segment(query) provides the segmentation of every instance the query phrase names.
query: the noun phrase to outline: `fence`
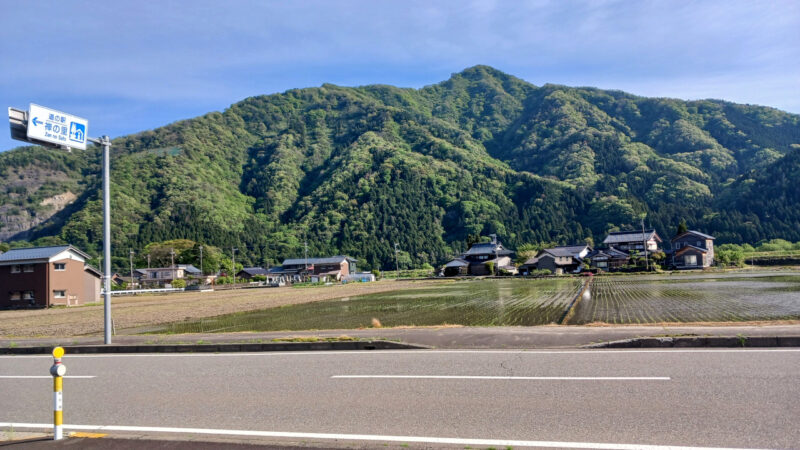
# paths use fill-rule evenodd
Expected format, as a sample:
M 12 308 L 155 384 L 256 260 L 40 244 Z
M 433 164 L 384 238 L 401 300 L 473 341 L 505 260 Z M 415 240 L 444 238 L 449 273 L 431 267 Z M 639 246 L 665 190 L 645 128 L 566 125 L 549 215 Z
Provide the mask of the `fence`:
M 128 290 L 124 290 L 112 291 L 111 294 L 112 296 L 127 295 L 131 295 L 153 293 L 161 293 L 178 292 L 182 292 L 186 289 L 182 288 L 160 288 L 158 289 L 144 289 Z M 105 293 L 102 290 L 101 295 Z

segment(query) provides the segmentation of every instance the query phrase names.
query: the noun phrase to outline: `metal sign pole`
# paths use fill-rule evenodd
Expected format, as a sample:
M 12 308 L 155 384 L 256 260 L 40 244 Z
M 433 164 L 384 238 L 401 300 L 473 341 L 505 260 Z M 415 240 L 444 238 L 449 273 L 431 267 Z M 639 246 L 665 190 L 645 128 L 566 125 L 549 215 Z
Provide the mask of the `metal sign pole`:
M 89 141 L 103 146 L 102 161 L 103 159 L 102 176 L 103 204 L 103 281 L 104 306 L 104 344 L 112 344 L 112 338 L 111 295 L 111 241 L 110 200 L 110 150 L 111 142 L 109 136 L 102 136 L 100 139 L 88 138 Z
M 110 219 L 110 142 L 109 136 L 103 136 L 101 140 L 103 147 L 103 198 L 104 244 L 104 274 L 103 278 L 104 284 L 104 344 L 111 344 L 112 325 L 111 312 L 111 242 Z
M 103 146 L 103 179 L 102 183 L 103 195 L 103 220 L 104 224 L 103 243 L 104 250 L 103 255 L 104 271 L 103 280 L 104 302 L 104 344 L 111 344 L 112 327 L 111 310 L 111 242 L 110 219 L 110 151 L 111 142 L 109 136 L 104 136 L 100 139 L 88 137 L 88 121 L 82 118 L 31 103 L 28 111 L 8 107 L 11 138 L 34 144 L 48 147 L 69 149 L 74 148 L 85 150 L 87 141 Z

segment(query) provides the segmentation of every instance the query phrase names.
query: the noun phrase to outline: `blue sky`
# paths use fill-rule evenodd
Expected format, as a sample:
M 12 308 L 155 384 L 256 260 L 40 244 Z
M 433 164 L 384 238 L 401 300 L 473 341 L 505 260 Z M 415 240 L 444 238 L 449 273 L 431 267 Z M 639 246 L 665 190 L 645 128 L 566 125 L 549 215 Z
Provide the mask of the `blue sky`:
M 227 107 L 246 97 L 329 83 L 351 86 L 377 83 L 416 88 L 436 83 L 472 65 L 487 64 L 538 85 L 549 83 L 623 90 L 640 95 L 688 99 L 715 98 L 770 106 L 800 114 L 800 2 L 793 0 L 762 1 L 466 1 L 300 1 L 168 1 L 119 2 L 111 1 L 6 1 L 0 13 L 0 95 L 3 105 L 26 109 L 30 101 L 90 119 L 90 135 L 108 134 L 113 137 L 138 132 Z M 0 152 L 20 145 L 4 129 L 0 134 Z

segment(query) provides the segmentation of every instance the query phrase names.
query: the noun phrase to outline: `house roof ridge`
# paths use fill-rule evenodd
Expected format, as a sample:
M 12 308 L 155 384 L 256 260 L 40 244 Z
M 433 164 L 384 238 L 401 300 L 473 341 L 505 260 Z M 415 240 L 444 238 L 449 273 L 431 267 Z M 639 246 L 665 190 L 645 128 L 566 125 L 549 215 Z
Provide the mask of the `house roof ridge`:
M 682 237 L 688 234 L 692 234 L 697 235 L 703 237 L 707 239 L 715 240 L 716 238 L 708 234 L 704 233 L 694 230 L 688 230 L 685 232 L 677 235 L 672 238 L 673 241 Z
M 38 260 L 47 259 L 64 251 L 72 251 L 85 259 L 91 259 L 91 256 L 71 244 L 64 244 L 60 245 L 54 246 L 30 247 L 23 247 L 11 249 L 7 252 L 0 254 L 0 262 L 8 262 L 30 260 Z

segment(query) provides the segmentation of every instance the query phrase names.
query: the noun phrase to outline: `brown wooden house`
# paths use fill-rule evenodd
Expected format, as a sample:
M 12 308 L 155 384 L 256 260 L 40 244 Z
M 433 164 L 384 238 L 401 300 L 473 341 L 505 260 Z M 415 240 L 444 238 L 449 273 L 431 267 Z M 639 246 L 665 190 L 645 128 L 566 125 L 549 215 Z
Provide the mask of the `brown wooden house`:
M 671 239 L 672 247 L 672 265 L 677 269 L 700 269 L 712 266 L 714 262 L 714 248 L 713 243 L 715 237 L 696 231 L 690 230 L 686 232 L 676 236 Z

